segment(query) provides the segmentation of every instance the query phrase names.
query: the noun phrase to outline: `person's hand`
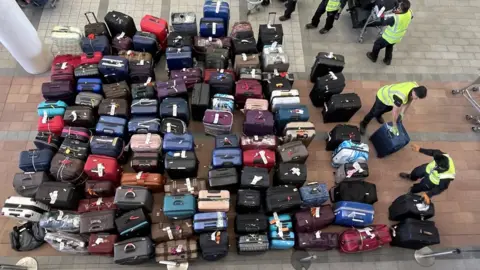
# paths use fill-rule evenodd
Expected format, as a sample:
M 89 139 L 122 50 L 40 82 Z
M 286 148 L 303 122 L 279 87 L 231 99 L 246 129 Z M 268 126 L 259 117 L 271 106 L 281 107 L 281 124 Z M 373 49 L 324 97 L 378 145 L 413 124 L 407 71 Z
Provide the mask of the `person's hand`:
M 340 18 L 341 12 L 340 10 L 338 13 L 337 11 L 337 13 L 334 18 L 336 19 L 334 20 L 338 20 Z
M 390 132 L 396 136 L 399 136 L 399 131 L 397 126 L 395 125 L 391 127 L 390 128 Z
M 397 119 L 397 122 L 400 122 L 404 120 L 404 113 L 402 113 L 404 112 L 400 113 Z
M 417 152 L 419 152 L 420 148 L 420 146 L 416 144 L 412 144 L 411 147 L 412 151 Z
M 423 199 L 424 203 L 428 205 L 430 204 L 430 197 L 424 192 L 423 191 L 420 195 Z

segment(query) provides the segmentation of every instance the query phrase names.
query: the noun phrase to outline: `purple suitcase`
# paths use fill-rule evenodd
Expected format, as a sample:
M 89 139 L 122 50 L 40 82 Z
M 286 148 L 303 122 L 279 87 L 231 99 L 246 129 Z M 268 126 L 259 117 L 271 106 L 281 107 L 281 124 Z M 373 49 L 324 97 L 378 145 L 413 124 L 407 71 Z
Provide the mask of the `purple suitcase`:
M 331 205 L 324 205 L 319 207 L 304 209 L 295 213 L 295 232 L 310 232 L 320 230 L 325 228 L 332 224 L 335 218 Z
M 274 135 L 274 117 L 272 113 L 268 111 L 264 110 L 247 110 L 245 116 L 244 129 L 243 131 L 246 136 L 253 136 L 258 135 L 256 136 Z
M 183 79 L 187 88 L 187 89 L 191 89 L 197 83 L 203 82 L 202 81 L 202 72 L 200 68 L 183 68 L 185 69 L 178 70 L 174 70 L 170 71 L 170 79 L 172 80 L 179 79 Z
M 158 100 L 161 102 L 164 98 L 171 97 L 179 97 L 184 99 L 188 101 L 188 93 L 187 88 L 183 79 L 176 79 L 174 80 L 169 80 L 165 82 L 157 82 L 156 87 Z
M 338 248 L 339 241 L 339 237 L 338 233 L 331 232 L 327 232 L 315 231 L 316 232 L 301 233 L 297 233 L 297 238 L 296 245 L 297 243 L 296 249 L 304 249 L 325 250 L 329 250 Z
M 217 136 L 215 135 L 227 134 L 231 133 L 233 122 L 233 115 L 231 112 L 227 111 L 210 110 L 206 110 L 203 118 L 203 122 L 206 134 L 212 135 Z

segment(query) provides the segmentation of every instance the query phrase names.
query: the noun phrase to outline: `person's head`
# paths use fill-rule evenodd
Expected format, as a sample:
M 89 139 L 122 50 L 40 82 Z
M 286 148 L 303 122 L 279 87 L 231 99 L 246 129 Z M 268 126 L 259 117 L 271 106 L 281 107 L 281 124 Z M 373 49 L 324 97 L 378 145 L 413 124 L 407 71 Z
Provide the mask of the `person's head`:
M 447 156 L 440 154 L 436 154 L 438 155 L 434 155 L 434 160 L 436 164 L 436 170 L 441 173 L 447 171 L 449 168 L 449 160 Z
M 397 12 L 402 13 L 406 13 L 410 8 L 411 4 L 409 0 L 401 0 L 398 5 L 397 10 Z
M 420 86 L 413 88 L 411 94 L 412 92 L 412 99 L 414 100 L 418 99 L 422 99 L 426 97 L 427 95 L 427 88 L 423 86 Z

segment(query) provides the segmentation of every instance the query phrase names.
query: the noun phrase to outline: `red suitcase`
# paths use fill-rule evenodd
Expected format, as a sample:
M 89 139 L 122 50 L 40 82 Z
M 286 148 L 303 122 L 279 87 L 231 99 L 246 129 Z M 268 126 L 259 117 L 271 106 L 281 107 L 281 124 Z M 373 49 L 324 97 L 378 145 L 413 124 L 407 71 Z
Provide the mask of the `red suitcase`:
M 356 253 L 365 251 L 369 251 L 377 249 L 391 242 L 392 240 L 389 229 L 388 225 L 372 225 L 361 229 L 357 229 L 353 228 L 345 230 L 340 236 L 339 241 L 340 250 L 345 253 Z
M 111 181 L 117 183 L 119 183 L 121 176 L 122 171 L 120 167 L 116 158 L 104 156 L 96 155 L 90 155 L 87 160 L 84 168 L 84 172 L 89 176 L 89 179 L 94 180 Z
M 269 170 L 273 168 L 275 164 L 275 151 L 266 149 L 254 149 L 256 150 L 251 150 L 243 151 L 243 160 L 244 166 L 255 167 L 266 168 Z
M 118 237 L 118 236 L 113 234 L 103 233 L 99 233 L 97 234 L 91 234 L 89 238 L 88 244 L 88 248 L 87 249 L 90 254 L 101 255 L 113 256 L 114 252 L 114 245 L 116 241 L 117 243 Z
M 64 123 L 63 116 L 55 116 L 51 118 L 46 118 L 42 116 L 38 118 L 38 131 L 41 132 L 50 132 L 60 136 L 62 134 L 63 126 L 64 128 Z
M 68 62 L 63 62 L 59 63 L 52 63 L 51 70 L 51 81 L 73 81 L 75 80 L 74 73 L 74 68 L 72 64 Z
M 235 82 L 235 72 L 232 70 L 228 69 L 224 70 L 210 69 L 205 69 L 204 72 L 204 83 L 207 83 L 208 85 L 212 73 L 216 72 L 227 73 L 231 74 Z
M 277 146 L 277 137 L 273 135 L 268 135 L 264 136 L 242 136 L 240 141 L 241 147 L 243 151 L 255 149 L 268 149 L 274 151 L 276 150 Z
M 103 57 L 102 52 L 97 51 L 92 54 L 89 54 L 83 53 L 81 56 L 80 64 L 98 64 Z
M 67 62 L 70 64 L 75 68 L 79 66 L 81 61 L 81 57 L 78 55 L 57 55 L 53 60 L 52 65 L 59 63 Z
M 255 80 L 242 79 L 237 81 L 236 85 L 235 98 L 235 103 L 242 109 L 247 99 L 250 98 L 262 99 L 263 97 L 262 87 L 259 81 Z
M 141 20 L 140 24 L 141 30 L 147 32 L 152 33 L 156 36 L 159 43 L 161 47 L 160 49 L 164 52 L 167 46 L 167 37 L 169 32 L 168 29 L 168 22 L 165 20 L 161 18 L 155 17 L 151 15 L 145 15 Z
M 117 208 L 116 204 L 114 204 L 114 197 L 102 197 L 98 198 L 84 199 L 80 200 L 77 212 L 81 214 L 82 213 L 92 212 L 106 210 L 116 210 Z

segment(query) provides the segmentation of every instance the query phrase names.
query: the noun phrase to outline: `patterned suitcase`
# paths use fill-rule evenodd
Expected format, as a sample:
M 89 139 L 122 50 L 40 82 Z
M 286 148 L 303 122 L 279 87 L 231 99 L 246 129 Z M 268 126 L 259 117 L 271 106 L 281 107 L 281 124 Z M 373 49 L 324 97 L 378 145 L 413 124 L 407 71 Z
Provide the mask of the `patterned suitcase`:
M 214 110 L 234 112 L 235 107 L 235 103 L 234 96 L 232 95 L 216 93 L 212 99 L 212 109 Z
M 52 52 L 56 55 L 81 55 L 82 53 L 81 41 L 83 36 L 83 31 L 76 27 L 64 26 L 55 26 L 51 33 L 51 37 L 53 45 Z
M 198 248 L 197 241 L 193 239 L 189 239 L 185 240 L 180 240 L 170 241 L 162 243 L 157 244 L 155 248 L 155 262 L 162 262 L 166 261 L 180 263 L 194 260 L 198 258 Z
M 304 186 L 300 187 L 300 194 L 303 202 L 302 206 L 305 207 L 319 207 L 324 203 L 328 201 L 329 197 L 327 186 L 327 185 L 323 183 L 311 182 Z
M 268 238 L 266 234 L 251 234 L 249 235 L 244 235 L 240 236 L 237 242 L 237 250 L 239 255 L 256 255 L 261 254 L 265 252 L 269 249 L 269 243 Z
M 343 201 L 335 203 L 334 207 L 335 219 L 334 224 L 339 225 L 350 227 L 363 227 L 371 225 L 373 223 L 374 215 L 374 209 L 372 205 L 368 204 L 361 203 L 355 202 Z

